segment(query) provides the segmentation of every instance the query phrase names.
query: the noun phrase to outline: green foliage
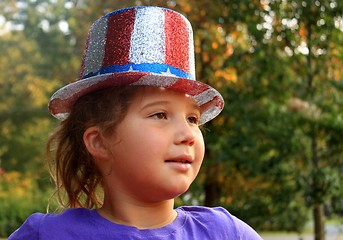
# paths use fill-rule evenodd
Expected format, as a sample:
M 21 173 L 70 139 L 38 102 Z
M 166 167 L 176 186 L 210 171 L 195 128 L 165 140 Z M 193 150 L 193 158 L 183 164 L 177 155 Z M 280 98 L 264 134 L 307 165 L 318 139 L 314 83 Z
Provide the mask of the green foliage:
M 7 237 L 24 222 L 29 215 L 35 212 L 45 212 L 49 197 L 47 190 L 40 190 L 38 181 L 33 174 L 24 176 L 17 172 L 2 172 L 0 175 L 0 203 L 1 207 L 0 212 L 0 237 Z

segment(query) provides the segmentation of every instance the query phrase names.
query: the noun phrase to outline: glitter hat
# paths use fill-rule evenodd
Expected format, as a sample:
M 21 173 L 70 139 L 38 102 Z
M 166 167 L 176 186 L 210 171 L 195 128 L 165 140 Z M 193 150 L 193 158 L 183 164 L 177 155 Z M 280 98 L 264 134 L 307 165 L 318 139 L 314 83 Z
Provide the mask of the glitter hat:
M 74 104 L 78 98 L 86 94 L 103 88 L 127 85 L 163 87 L 163 88 L 187 94 L 194 99 L 202 111 L 200 123 L 203 124 L 217 116 L 223 108 L 224 104 L 223 98 L 218 91 L 208 85 L 195 80 L 194 48 L 192 28 L 188 20 L 182 15 L 170 9 L 148 6 L 150 7 L 141 6 L 117 10 L 102 17 L 93 24 L 89 31 L 82 62 L 79 80 L 69 84 L 55 92 L 52 96 L 49 103 L 49 109 L 52 115 L 58 119 L 65 120 L 68 116 Z

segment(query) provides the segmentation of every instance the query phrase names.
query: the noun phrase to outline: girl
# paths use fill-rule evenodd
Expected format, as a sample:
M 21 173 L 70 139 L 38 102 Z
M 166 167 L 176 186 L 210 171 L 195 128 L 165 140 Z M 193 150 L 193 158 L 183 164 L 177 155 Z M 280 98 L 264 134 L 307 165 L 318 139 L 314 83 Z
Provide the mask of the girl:
M 153 7 L 133 7 L 112 12 L 97 20 L 90 29 L 81 68 L 80 79 L 60 89 L 52 96 L 49 106 L 52 115 L 61 120 L 61 125 L 48 141 L 48 150 L 55 148 L 55 155 L 51 163 L 51 172 L 57 186 L 56 192 L 62 205 L 67 209 L 59 214 L 33 214 L 27 220 L 9 239 L 144 239 L 156 240 L 161 239 L 244 239 L 249 240 L 262 239 L 252 228 L 223 209 L 191 206 L 174 209 L 174 199 L 186 191 L 198 173 L 204 157 L 204 141 L 199 126 L 216 117 L 225 105 L 218 91 L 207 85 L 196 81 L 195 77 L 192 29 L 187 19 L 178 13 L 168 9 Z M 103 191 L 99 196 L 98 188 Z

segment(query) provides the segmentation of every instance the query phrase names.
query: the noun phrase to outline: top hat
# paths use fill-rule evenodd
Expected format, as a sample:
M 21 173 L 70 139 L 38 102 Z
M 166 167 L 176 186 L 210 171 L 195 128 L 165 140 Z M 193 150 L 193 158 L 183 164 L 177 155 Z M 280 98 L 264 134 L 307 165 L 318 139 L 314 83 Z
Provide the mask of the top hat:
M 141 6 L 122 9 L 107 14 L 96 21 L 89 30 L 81 67 L 80 76 L 78 80 L 65 86 L 54 93 L 49 101 L 49 109 L 52 115 L 58 119 L 65 120 L 68 116 L 74 104 L 79 97 L 94 91 L 105 88 L 128 85 L 161 87 L 178 92 L 187 94 L 194 99 L 201 109 L 202 113 L 199 122 L 203 124 L 217 116 L 224 107 L 224 101 L 219 92 L 210 86 L 195 80 L 195 70 L 193 36 L 192 28 L 188 20 L 182 15 L 170 9 L 148 6 Z

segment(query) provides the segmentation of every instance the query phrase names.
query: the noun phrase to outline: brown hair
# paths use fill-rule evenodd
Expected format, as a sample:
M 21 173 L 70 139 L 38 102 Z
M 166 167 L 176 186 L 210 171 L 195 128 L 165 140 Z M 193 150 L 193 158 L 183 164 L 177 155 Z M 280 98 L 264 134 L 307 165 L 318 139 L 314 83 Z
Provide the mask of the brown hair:
M 88 152 L 83 140 L 83 135 L 86 129 L 93 126 L 98 126 L 101 130 L 101 134 L 106 135 L 112 133 L 117 125 L 125 116 L 130 103 L 130 100 L 135 88 L 131 87 L 122 87 L 118 88 L 108 88 L 90 93 L 79 98 L 67 119 L 63 121 L 53 134 L 50 137 L 47 144 L 47 153 L 50 173 L 55 183 L 56 188 L 52 196 L 57 195 L 59 204 L 64 208 L 72 208 L 81 207 L 90 208 L 102 206 L 102 199 L 99 195 L 98 189 L 101 184 L 101 176 L 99 171 L 96 167 L 92 157 Z

